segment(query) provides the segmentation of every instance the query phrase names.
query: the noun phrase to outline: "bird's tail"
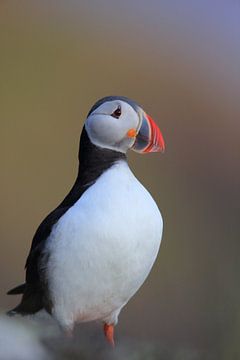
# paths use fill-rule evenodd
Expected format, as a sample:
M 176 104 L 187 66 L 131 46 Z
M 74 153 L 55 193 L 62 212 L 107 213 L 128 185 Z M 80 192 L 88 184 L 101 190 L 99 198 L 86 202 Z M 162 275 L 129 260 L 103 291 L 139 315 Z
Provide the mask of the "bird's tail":
M 11 310 L 7 312 L 6 311 L 6 315 L 11 317 L 16 315 L 17 313 L 18 315 L 17 311 L 14 310 L 16 309 L 13 309 Z
M 12 316 L 13 316 L 17 314 L 26 315 L 33 314 L 37 312 L 43 308 L 43 294 L 41 289 L 33 287 L 31 285 L 24 283 L 10 290 L 7 294 L 12 295 L 17 295 L 22 294 L 22 298 L 19 304 L 13 309 L 7 312 L 7 315 Z
M 24 284 L 22 284 L 12 289 L 7 292 L 7 295 L 14 295 L 23 294 L 25 290 L 26 286 L 25 282 Z
M 7 292 L 7 295 L 19 295 L 24 293 L 26 286 L 25 282 L 24 284 L 22 284 L 12 289 Z M 11 310 L 6 313 L 9 316 L 13 316 L 19 313 L 20 313 L 19 304 L 18 306 Z

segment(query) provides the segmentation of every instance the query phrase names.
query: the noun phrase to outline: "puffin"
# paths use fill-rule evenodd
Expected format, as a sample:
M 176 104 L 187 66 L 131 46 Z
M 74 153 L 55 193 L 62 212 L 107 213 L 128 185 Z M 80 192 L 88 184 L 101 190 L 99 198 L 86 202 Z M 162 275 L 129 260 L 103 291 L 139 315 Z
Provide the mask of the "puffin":
M 41 222 L 34 235 L 25 266 L 26 274 L 24 283 L 8 291 L 9 295 L 23 294 L 20 303 L 7 314 L 33 315 L 41 311 L 49 312 L 66 334 L 71 334 L 76 323 L 95 321 L 102 321 L 105 336 L 109 343 L 114 345 L 114 327 L 117 323 L 120 312 L 145 281 L 157 257 L 162 236 L 163 224 L 161 213 L 151 195 L 137 179 L 129 168 L 126 155 L 128 149 L 143 154 L 165 151 L 165 144 L 161 131 L 152 118 L 134 101 L 122 96 L 107 96 L 97 101 L 90 110 L 85 121 L 80 138 L 79 155 L 79 166 L 76 180 L 70 191 L 60 204 Z

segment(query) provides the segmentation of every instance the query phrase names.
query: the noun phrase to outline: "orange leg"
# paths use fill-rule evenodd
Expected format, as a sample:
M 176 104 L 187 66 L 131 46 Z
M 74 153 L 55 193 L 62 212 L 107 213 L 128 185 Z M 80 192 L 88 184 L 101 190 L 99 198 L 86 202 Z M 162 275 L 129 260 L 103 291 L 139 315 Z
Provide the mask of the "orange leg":
M 104 326 L 104 333 L 107 340 L 114 348 L 115 343 L 114 342 L 114 325 L 111 324 L 111 325 L 105 323 Z

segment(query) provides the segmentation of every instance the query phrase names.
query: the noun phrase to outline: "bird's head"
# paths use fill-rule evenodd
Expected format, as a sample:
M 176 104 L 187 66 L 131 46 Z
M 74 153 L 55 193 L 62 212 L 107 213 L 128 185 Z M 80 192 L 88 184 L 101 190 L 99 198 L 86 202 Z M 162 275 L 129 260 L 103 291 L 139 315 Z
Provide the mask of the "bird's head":
M 125 153 L 130 149 L 140 153 L 159 152 L 163 152 L 165 148 L 164 140 L 161 131 L 150 116 L 135 102 L 125 97 L 115 96 L 109 96 L 97 101 L 91 109 L 85 122 L 85 127 L 91 142 L 98 147 L 109 149 Z

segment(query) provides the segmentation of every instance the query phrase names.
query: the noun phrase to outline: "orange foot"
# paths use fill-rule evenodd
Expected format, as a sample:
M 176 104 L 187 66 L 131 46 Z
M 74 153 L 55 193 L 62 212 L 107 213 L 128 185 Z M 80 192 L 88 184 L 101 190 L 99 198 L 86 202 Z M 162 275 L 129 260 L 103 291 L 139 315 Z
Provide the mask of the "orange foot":
M 105 323 L 104 326 L 104 333 L 107 340 L 114 348 L 115 343 L 114 342 L 114 325 L 111 324 L 111 325 Z

